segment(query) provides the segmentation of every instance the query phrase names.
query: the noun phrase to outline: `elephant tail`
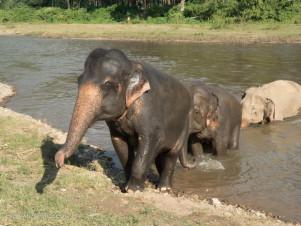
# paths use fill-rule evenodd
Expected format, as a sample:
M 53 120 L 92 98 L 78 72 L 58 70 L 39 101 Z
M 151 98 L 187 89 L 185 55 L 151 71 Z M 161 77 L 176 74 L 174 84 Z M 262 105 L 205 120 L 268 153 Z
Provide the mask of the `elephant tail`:
M 183 168 L 191 169 L 196 167 L 198 163 L 197 159 L 195 158 L 191 161 L 188 160 L 187 155 L 188 157 L 187 146 L 184 145 L 184 146 L 181 151 L 180 154 L 179 159 L 181 164 Z

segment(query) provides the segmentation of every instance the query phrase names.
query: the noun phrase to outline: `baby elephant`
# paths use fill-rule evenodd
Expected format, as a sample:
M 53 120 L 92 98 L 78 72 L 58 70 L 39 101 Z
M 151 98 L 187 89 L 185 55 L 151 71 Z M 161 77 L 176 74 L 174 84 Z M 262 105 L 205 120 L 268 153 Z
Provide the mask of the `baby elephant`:
M 192 153 L 197 160 L 193 163 L 188 163 L 186 159 L 182 160 L 182 162 L 186 162 L 186 168 L 193 168 L 200 158 L 202 153 L 202 145 L 203 141 L 210 141 L 212 144 L 213 152 L 216 154 L 224 154 L 227 149 L 237 149 L 239 145 L 239 138 L 242 112 L 241 105 L 237 99 L 219 86 L 207 85 L 200 81 L 194 81 L 186 85 L 186 86 L 190 92 L 193 102 L 193 106 L 190 112 L 190 134 L 188 144 L 188 149 L 191 149 Z M 186 157 L 185 155 L 181 155 L 180 158 Z

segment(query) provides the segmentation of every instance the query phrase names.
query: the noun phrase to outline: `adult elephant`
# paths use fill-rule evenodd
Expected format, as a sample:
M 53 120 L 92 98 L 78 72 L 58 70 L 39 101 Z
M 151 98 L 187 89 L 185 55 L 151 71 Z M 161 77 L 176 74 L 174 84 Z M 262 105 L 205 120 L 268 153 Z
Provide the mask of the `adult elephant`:
M 174 78 L 160 72 L 150 65 L 129 60 L 123 52 L 115 49 L 107 50 L 99 48 L 91 52 L 86 60 L 83 73 L 78 80 L 78 94 L 66 142 L 60 150 L 55 154 L 55 160 L 57 167 L 62 167 L 65 159 L 73 154 L 89 126 L 96 120 L 104 120 L 109 128 L 113 145 L 124 168 L 127 180 L 126 190 L 143 190 L 147 171 L 154 162 L 160 175 L 159 188 L 170 188 L 175 165 L 181 151 L 187 141 L 188 125 L 188 117 L 190 105 L 189 93 L 181 83 Z M 186 100 L 178 104 L 178 103 L 182 99 Z
M 263 123 L 268 123 L 274 121 L 281 121 L 286 118 L 294 116 L 300 113 L 301 105 L 301 86 L 295 82 L 286 80 L 278 80 L 259 87 L 251 87 L 247 89 L 242 97 L 241 104 L 242 102 L 242 127 L 246 127 L 250 124 Z

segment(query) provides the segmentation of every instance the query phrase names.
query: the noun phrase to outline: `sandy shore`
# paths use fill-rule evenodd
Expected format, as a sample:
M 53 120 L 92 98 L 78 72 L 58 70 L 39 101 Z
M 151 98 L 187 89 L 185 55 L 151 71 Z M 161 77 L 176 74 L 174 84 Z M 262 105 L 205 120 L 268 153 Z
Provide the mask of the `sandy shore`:
M 21 35 L 41 37 L 60 38 L 85 39 L 104 40 L 117 40 L 140 41 L 181 42 L 193 42 L 216 43 L 241 43 L 245 44 L 254 43 L 301 43 L 301 25 L 291 24 L 245 24 L 229 25 L 223 28 L 215 29 L 209 24 L 192 25 L 184 24 L 97 24 L 33 24 L 22 23 L 18 24 L 0 24 L 0 35 Z
M 281 225 L 295 225 L 293 224 L 284 222 L 274 217 L 270 216 L 258 211 L 244 209 L 240 207 L 226 204 L 217 199 L 201 200 L 196 196 L 184 196 L 178 197 L 175 195 L 160 193 L 152 188 L 148 188 L 143 192 L 127 194 L 121 193 L 120 189 L 111 183 L 113 194 L 117 200 L 130 202 L 133 199 L 142 203 L 142 205 L 151 205 L 159 211 L 168 213 L 177 217 L 181 217 L 192 218 L 199 217 L 204 225 L 274 225 L 272 226 Z M 31 127 L 40 134 L 43 134 L 52 137 L 56 143 L 63 143 L 65 140 L 66 134 L 40 121 L 36 120 L 29 116 L 15 112 L 6 108 L 0 107 L 0 121 L 8 117 L 30 124 Z M 0 92 L 2 100 L 12 95 L 12 87 L 0 83 Z M 71 173 L 69 169 L 76 168 L 75 166 L 68 165 L 61 170 L 65 173 Z M 92 175 L 96 174 L 103 174 L 102 177 L 107 177 L 101 172 L 86 171 L 84 172 Z M 120 210 L 116 209 L 116 213 Z

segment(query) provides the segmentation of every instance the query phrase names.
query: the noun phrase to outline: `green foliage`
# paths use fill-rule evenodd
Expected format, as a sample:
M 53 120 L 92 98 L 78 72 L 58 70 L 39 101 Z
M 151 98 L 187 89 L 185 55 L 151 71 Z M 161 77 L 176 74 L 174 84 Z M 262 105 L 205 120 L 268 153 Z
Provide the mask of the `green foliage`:
M 297 24 L 301 24 L 301 2 L 297 4 L 294 4 L 294 7 L 293 7 L 291 12 L 289 13 L 289 17 L 285 17 L 288 18 L 292 18 L 289 20 L 293 21 L 293 23 Z M 283 15 L 286 13 L 282 12 L 282 16 Z
M 201 4 L 199 3 L 189 3 L 187 4 L 185 9 L 184 12 L 185 17 L 192 17 L 196 18 L 200 20 L 207 20 L 211 18 L 212 18 L 213 14 L 215 13 L 218 6 L 217 2 L 213 0 L 208 0 L 210 1 L 205 1 L 205 2 Z
M 76 9 L 66 10 L 59 8 L 45 7 L 37 10 L 26 6 L 27 7 L 17 7 L 13 9 L 9 10 L 0 10 L 0 22 L 41 22 L 54 23 L 59 22 L 66 23 L 70 23 L 89 22 L 91 17 L 91 16 L 86 9 Z
M 181 12 L 179 4 L 173 5 L 160 5 L 153 4 L 145 8 L 140 5 L 114 4 L 101 7 L 90 7 L 87 2 L 80 3 L 86 8 L 73 8 L 68 10 L 57 7 L 47 7 L 33 8 L 29 6 L 39 6 L 50 5 L 55 2 L 63 7 L 66 1 L 58 0 L 49 2 L 49 0 L 0 0 L 0 22 L 36 22 L 59 23 L 112 23 L 117 22 L 140 23 L 155 23 L 159 24 L 166 23 L 197 23 L 207 21 L 211 22 L 214 28 L 222 27 L 232 23 L 255 21 L 264 21 L 289 22 L 298 24 L 301 23 L 301 0 L 198 0 L 186 1 L 184 12 Z M 71 6 L 79 6 L 80 2 L 72 1 Z
M 27 6 L 20 6 L 22 7 L 17 7 L 12 10 L 9 10 L 6 15 L 7 17 L 4 19 L 0 19 L 0 21 L 4 21 L 6 19 L 10 21 L 19 22 L 28 22 L 36 20 L 34 16 L 35 10 Z
M 208 20 L 214 21 L 224 19 L 226 24 L 230 21 L 236 22 L 243 21 L 284 21 L 288 20 L 292 18 L 296 15 L 301 13 L 300 8 L 300 0 L 291 1 L 287 0 L 229 0 L 225 1 L 217 0 L 202 0 L 198 1 L 187 2 L 184 13 L 185 17 L 192 17 L 196 18 L 201 21 Z M 232 20 L 227 20 L 227 18 L 232 18 Z
M 107 23 L 114 22 L 111 13 L 116 9 L 117 5 L 114 5 L 106 8 L 102 8 L 96 9 L 93 11 L 92 11 L 90 15 L 91 15 L 90 19 L 95 23 Z
M 185 17 L 184 16 L 180 11 L 178 6 L 174 6 L 176 7 L 171 8 L 168 12 L 166 16 L 167 16 L 167 20 L 171 23 L 183 23 L 185 21 Z
M 49 23 L 63 21 L 61 20 L 65 19 L 65 10 L 59 8 L 45 7 L 46 8 L 42 8 L 36 11 L 36 15 L 37 19 L 42 21 L 47 22 Z

